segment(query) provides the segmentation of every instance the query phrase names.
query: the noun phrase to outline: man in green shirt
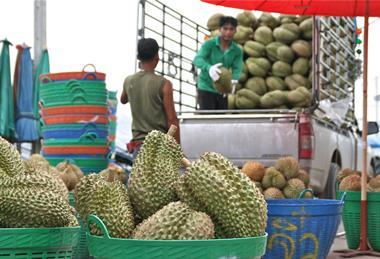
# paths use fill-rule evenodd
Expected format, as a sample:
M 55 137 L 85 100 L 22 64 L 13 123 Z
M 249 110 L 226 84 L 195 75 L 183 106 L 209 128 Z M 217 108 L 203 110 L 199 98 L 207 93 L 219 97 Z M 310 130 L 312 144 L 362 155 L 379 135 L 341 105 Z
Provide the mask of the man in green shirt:
M 133 139 L 127 146 L 129 152 L 133 153 L 133 157 L 136 157 L 142 143 L 149 132 L 153 130 L 158 130 L 166 133 L 171 125 L 177 126 L 177 131 L 174 137 L 179 144 L 179 124 L 175 110 L 173 98 L 173 84 L 162 76 L 155 74 L 155 69 L 159 61 L 159 47 L 155 39 L 147 39 L 141 39 L 138 43 L 138 58 L 140 62 L 141 71 L 127 77 L 124 82 L 121 98 L 121 104 L 130 103 L 132 115 L 132 131 Z
M 220 78 L 220 67 L 222 66 L 232 70 L 232 83 L 234 88 L 237 83 L 242 71 L 243 53 L 241 49 L 233 40 L 234 34 L 236 33 L 237 21 L 235 18 L 229 16 L 225 16 L 220 19 L 220 36 L 210 39 L 204 43 L 194 59 L 193 64 L 201 70 L 198 81 L 197 89 L 197 93 L 199 108 L 201 110 L 227 109 L 227 97 L 217 92 L 212 83 L 216 81 Z

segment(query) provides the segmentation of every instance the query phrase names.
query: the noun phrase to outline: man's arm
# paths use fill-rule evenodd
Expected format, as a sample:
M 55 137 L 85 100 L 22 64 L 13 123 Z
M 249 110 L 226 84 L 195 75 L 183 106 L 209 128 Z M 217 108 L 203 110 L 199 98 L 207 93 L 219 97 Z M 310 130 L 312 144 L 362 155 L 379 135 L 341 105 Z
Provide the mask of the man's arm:
M 122 94 L 120 100 L 122 104 L 124 104 L 128 103 L 128 96 L 126 90 L 127 79 L 126 78 L 123 85 L 123 89 Z
M 193 64 L 200 69 L 209 71 L 210 67 L 213 66 L 209 63 L 209 59 L 211 50 L 211 45 L 209 41 L 206 41 L 201 47 L 197 54 L 196 55 L 193 61 Z
M 232 68 L 232 79 L 234 80 L 238 80 L 240 77 L 242 72 L 243 60 L 243 53 L 241 49 L 239 47 L 239 52 L 238 54 L 233 61 Z
M 174 105 L 173 96 L 173 89 L 172 84 L 170 81 L 166 80 L 166 82 L 165 82 L 162 90 L 163 94 L 163 99 L 164 109 L 166 114 L 167 124 L 169 128 L 171 124 L 177 126 L 177 130 L 174 136 L 174 137 L 179 145 L 180 143 L 180 134 L 179 121 L 176 114 Z

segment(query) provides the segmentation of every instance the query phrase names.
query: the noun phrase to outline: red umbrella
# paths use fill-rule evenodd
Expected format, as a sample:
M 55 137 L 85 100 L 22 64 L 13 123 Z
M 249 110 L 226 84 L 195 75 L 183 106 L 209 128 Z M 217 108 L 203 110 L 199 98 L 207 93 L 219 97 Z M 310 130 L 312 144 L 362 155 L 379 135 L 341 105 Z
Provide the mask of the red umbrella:
M 334 16 L 380 16 L 380 0 L 286 0 L 288 1 L 282 0 L 201 0 L 204 2 L 223 6 L 249 10 L 257 10 L 269 12 L 274 12 L 286 14 Z M 368 12 L 366 12 L 366 6 L 368 3 Z
M 362 16 L 365 18 L 364 37 L 363 86 L 363 130 L 362 134 L 363 146 L 363 161 L 361 197 L 361 232 L 359 252 L 344 256 L 346 257 L 357 254 L 369 254 L 367 243 L 367 193 L 366 189 L 367 181 L 367 135 L 368 131 L 367 124 L 367 99 L 368 77 L 368 35 L 369 17 L 374 16 L 380 16 L 380 0 L 201 0 L 204 2 L 229 7 L 237 8 L 247 10 L 255 10 L 288 14 L 330 16 Z

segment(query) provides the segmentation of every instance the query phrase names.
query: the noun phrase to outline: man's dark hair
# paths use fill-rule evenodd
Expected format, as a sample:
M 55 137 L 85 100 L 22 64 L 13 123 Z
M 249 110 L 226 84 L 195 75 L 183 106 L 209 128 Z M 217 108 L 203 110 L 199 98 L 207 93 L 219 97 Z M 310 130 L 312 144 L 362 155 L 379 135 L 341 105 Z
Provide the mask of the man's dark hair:
M 138 51 L 137 57 L 140 61 L 144 62 L 145 61 L 149 61 L 153 59 L 158 52 L 159 51 L 159 47 L 157 41 L 151 38 L 144 38 L 139 40 L 137 48 L 137 53 Z
M 237 19 L 233 18 L 235 17 L 229 16 L 223 16 L 222 18 L 221 16 L 219 23 L 219 27 L 224 27 L 222 26 L 227 25 L 229 24 L 236 28 L 237 26 Z

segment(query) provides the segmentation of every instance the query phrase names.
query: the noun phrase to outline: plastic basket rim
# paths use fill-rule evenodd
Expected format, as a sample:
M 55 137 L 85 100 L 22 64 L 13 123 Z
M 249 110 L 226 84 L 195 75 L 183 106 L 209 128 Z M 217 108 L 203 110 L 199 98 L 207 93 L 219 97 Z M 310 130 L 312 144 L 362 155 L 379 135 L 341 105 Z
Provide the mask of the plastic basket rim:
M 146 240 L 126 238 L 117 238 L 109 236 L 105 233 L 101 236 L 93 236 L 86 228 L 86 234 L 90 239 L 107 240 L 121 241 L 125 241 L 133 243 L 153 243 L 151 244 L 163 242 L 169 244 L 169 243 L 174 244 L 178 243 L 183 244 L 188 244 L 201 243 L 205 244 L 206 243 L 210 244 L 217 243 L 221 243 L 226 241 L 233 242 L 242 242 L 246 241 L 247 242 L 255 240 L 266 240 L 268 236 L 267 231 L 263 236 L 250 237 L 236 238 L 218 239 L 196 240 Z M 101 219 L 95 215 L 91 214 L 88 218 L 88 224 L 91 223 L 91 219 L 96 221 L 95 222 L 93 223 L 98 224 L 97 221 L 104 227 L 108 233 L 108 231 L 106 227 Z
M 267 205 L 270 206 L 286 206 L 293 207 L 306 206 L 310 207 L 319 206 L 333 206 L 340 205 L 344 204 L 344 201 L 340 200 L 320 199 L 283 199 L 287 202 L 305 201 L 312 201 L 310 202 L 319 201 L 327 201 L 330 203 L 324 203 L 326 204 L 320 203 L 309 204 L 305 203 L 286 203 L 280 204 L 278 203 L 283 202 L 282 199 L 266 199 Z
M 30 231 L 38 233 L 51 232 L 57 232 L 55 231 L 64 232 L 70 232 L 80 230 L 81 227 L 80 226 L 77 226 L 73 227 L 61 227 L 43 228 L 0 228 L 0 234 L 4 234 L 16 232 L 26 232 Z

